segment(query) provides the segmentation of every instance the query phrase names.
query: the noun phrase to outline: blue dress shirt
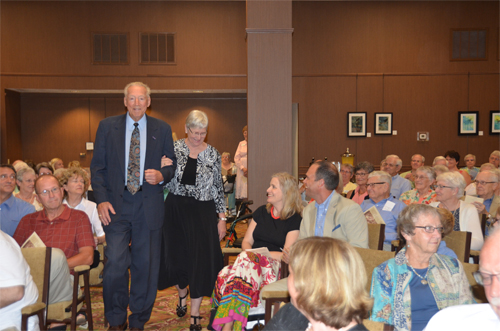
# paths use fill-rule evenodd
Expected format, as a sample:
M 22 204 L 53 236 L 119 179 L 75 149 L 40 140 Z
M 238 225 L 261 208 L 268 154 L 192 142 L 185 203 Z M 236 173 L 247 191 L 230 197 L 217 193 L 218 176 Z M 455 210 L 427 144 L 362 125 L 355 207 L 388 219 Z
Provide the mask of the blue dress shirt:
M 397 199 L 399 199 L 402 193 L 403 193 L 412 189 L 411 182 L 408 180 L 398 175 L 397 175 L 393 177 L 392 176 L 391 195 L 392 196 L 393 196 Z
M 15 197 L 11 195 L 12 196 L 0 205 L 0 226 L 1 230 L 12 237 L 21 219 L 26 215 L 35 212 L 35 207 L 31 204 L 21 199 Z
M 397 226 L 397 219 L 400 213 L 406 206 L 406 204 L 395 198 L 391 196 L 388 198 L 382 200 L 376 204 L 372 199 L 364 200 L 361 206 L 363 213 L 373 206 L 375 206 L 383 219 L 385 223 L 385 238 L 384 242 L 387 244 L 390 244 L 392 240 L 396 240 L 398 237 L 396 228 Z M 389 201 L 395 204 L 391 211 L 383 210 L 385 205 Z
M 328 209 L 328 207 L 332 198 L 335 193 L 336 195 L 335 189 L 322 204 L 318 204 L 315 200 L 315 205 L 317 209 L 316 217 L 315 230 L 315 236 L 319 236 L 322 237 L 324 233 L 324 228 L 325 220 Z

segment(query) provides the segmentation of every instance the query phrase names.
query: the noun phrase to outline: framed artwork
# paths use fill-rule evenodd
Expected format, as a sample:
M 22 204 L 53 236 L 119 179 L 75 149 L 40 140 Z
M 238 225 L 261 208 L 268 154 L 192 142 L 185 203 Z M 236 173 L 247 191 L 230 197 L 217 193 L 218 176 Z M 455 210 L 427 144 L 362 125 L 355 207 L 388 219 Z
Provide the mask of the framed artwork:
M 468 112 L 459 112 L 458 125 L 458 134 L 461 135 L 478 135 L 478 120 L 479 112 L 477 111 L 470 111 Z
M 376 135 L 392 135 L 392 126 L 393 113 L 375 113 L 375 129 L 374 131 Z
M 500 134 L 500 110 L 494 110 L 490 111 L 490 124 L 489 126 L 490 130 L 490 135 Z
M 366 137 L 366 112 L 349 112 L 348 114 L 347 123 L 347 127 L 348 137 Z

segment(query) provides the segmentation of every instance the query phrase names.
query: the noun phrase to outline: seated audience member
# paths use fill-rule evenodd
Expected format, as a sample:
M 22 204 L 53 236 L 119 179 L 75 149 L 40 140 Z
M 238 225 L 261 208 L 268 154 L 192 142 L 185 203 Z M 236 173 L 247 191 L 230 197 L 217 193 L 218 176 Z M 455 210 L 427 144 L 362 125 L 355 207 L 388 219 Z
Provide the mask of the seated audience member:
M 25 306 L 36 303 L 38 296 L 38 290 L 34 282 L 30 272 L 30 268 L 23 256 L 19 246 L 13 238 L 0 230 L 0 249 L 1 253 L 0 264 L 0 330 L 4 330 L 8 329 L 15 330 L 21 330 L 21 319 L 22 321 L 21 311 Z M 33 316 L 28 319 L 28 331 L 40 330 L 38 316 Z
M 490 226 L 490 230 L 497 226 L 500 226 L 500 205 L 496 211 L 496 214 L 495 218 L 491 221 Z
M 68 168 L 80 168 L 81 166 L 80 162 L 76 160 L 72 160 L 74 161 L 70 161 L 68 164 Z
M 1 164 L 0 167 L 0 229 L 12 237 L 21 219 L 26 215 L 35 212 L 35 207 L 27 202 L 17 198 L 13 194 L 16 184 L 16 173 L 14 167 L 8 164 Z
M 497 169 L 500 167 L 500 151 L 498 150 L 494 150 L 490 155 L 489 159 L 489 163 L 493 164 Z
M 63 177 L 65 170 L 65 168 L 60 168 L 55 170 L 53 176 L 57 178 L 59 181 Z
M 467 154 L 464 159 L 466 165 L 467 166 L 460 169 L 461 170 L 465 171 L 470 175 L 471 179 L 471 180 L 475 180 L 475 178 L 479 172 L 480 171 L 479 168 L 475 167 L 476 160 L 476 156 L 472 154 Z
M 65 192 L 65 197 L 62 203 L 73 209 L 80 210 L 86 213 L 92 226 L 92 231 L 94 235 L 94 240 L 96 245 L 105 242 L 105 234 L 100 220 L 98 216 L 97 207 L 96 203 L 88 200 L 85 198 L 86 192 L 86 187 L 88 187 L 89 178 L 87 173 L 81 168 L 69 168 L 65 170 L 63 175 L 59 181 L 63 187 Z
M 350 182 L 354 175 L 354 168 L 351 164 L 345 163 L 341 165 L 341 169 L 340 171 L 343 184 L 342 188 L 342 194 L 347 194 L 348 192 L 356 189 L 357 185 L 356 183 Z
M 444 227 L 438 210 L 428 205 L 414 204 L 406 207 L 402 212 L 398 220 L 398 232 L 406 241 L 406 246 L 393 258 L 376 267 L 372 276 L 371 295 L 374 299 L 374 306 L 371 313 L 372 320 L 393 325 L 398 330 L 423 330 L 432 316 L 440 310 L 450 306 L 462 304 L 472 304 L 474 301 L 468 280 L 461 263 L 457 260 L 445 255 L 436 254 L 444 231 Z
M 382 170 L 390 174 L 392 178 L 391 191 L 391 195 L 397 199 L 401 196 L 401 194 L 412 189 L 410 181 L 398 175 L 398 173 L 402 166 L 402 160 L 396 155 L 388 155 L 385 159 L 385 166 Z
M 54 170 L 54 171 L 58 169 L 64 168 L 64 165 L 62 159 L 58 158 L 53 158 L 50 162 Z
M 435 170 L 431 167 L 427 166 L 421 166 L 416 172 L 414 176 L 415 184 L 415 188 L 409 191 L 405 192 L 401 195 L 400 200 L 407 205 L 414 204 L 429 204 L 432 202 L 436 201 L 436 193 L 431 187 L 434 183 L 436 178 L 436 174 Z
M 54 173 L 54 169 L 53 168 L 49 163 L 45 162 L 40 162 L 42 163 L 37 164 L 35 168 L 35 171 L 38 178 L 38 176 L 47 175 L 51 175 Z
M 35 172 L 32 168 L 26 167 L 28 168 L 23 168 L 17 171 L 17 180 L 16 182 L 19 189 L 19 193 L 14 193 L 14 196 L 25 201 L 29 203 L 35 207 L 36 211 L 43 209 L 43 207 L 38 201 L 35 194 L 34 189 L 34 185 L 36 178 Z
M 438 156 L 434 158 L 432 166 L 434 167 L 438 165 L 442 165 L 448 167 L 448 163 L 446 158 L 442 156 Z
M 16 172 L 24 168 L 29 168 L 28 164 L 21 160 L 17 160 L 13 162 L 12 165 L 16 171 Z
M 365 212 L 369 209 L 375 206 L 385 223 L 385 231 L 384 250 L 389 251 L 391 250 L 391 241 L 396 240 L 397 239 L 396 224 L 399 214 L 406 206 L 404 203 L 396 199 L 390 194 L 391 182 L 391 178 L 388 173 L 381 171 L 373 171 L 368 177 L 368 184 L 367 182 L 369 199 L 364 201 L 361 205 L 362 211 Z
M 465 189 L 465 193 L 466 195 L 477 196 L 477 187 L 476 182 L 472 182 L 471 184 L 467 185 Z M 491 170 L 495 171 L 497 170 L 493 164 L 489 163 L 485 163 L 483 164 L 482 164 L 479 170 L 479 172 Z M 500 190 L 497 189 L 498 193 L 497 195 L 500 195 Z
M 436 174 L 436 178 L 440 175 L 444 173 L 449 172 L 449 170 L 447 166 L 441 165 L 436 165 L 432 167 L 434 170 Z M 436 186 L 436 181 L 433 181 L 435 182 L 431 185 L 431 189 L 435 190 Z
M 283 249 L 288 250 L 298 238 L 301 220 L 302 205 L 296 179 L 287 173 L 279 173 L 272 176 L 270 186 L 267 190 L 267 205 L 259 207 L 253 214 L 253 218 L 250 222 L 242 243 L 243 252 L 239 254 L 233 266 L 226 266 L 219 272 L 212 297 L 212 305 L 217 311 L 212 326 L 216 330 L 232 330 L 233 323 L 240 324 L 235 326 L 237 330 L 246 327 L 249 308 L 259 306 L 260 302 L 259 298 L 260 290 L 266 285 L 280 279 L 281 258 Z M 246 252 L 247 250 L 264 247 L 269 250 L 271 258 L 257 253 Z
M 495 192 L 498 188 L 499 184 L 499 171 L 497 170 L 481 171 L 477 176 L 476 182 L 477 192 L 478 197 L 484 199 L 483 203 L 477 202 L 473 202 L 473 204 L 477 209 L 480 215 L 484 214 L 487 218 L 489 223 L 491 219 L 495 218 L 497 209 L 500 207 L 500 196 L 496 195 Z M 486 231 L 485 235 L 488 235 L 488 231 Z
M 445 157 L 447 161 L 447 166 L 450 171 L 455 172 L 459 172 L 463 177 L 466 183 L 466 186 L 470 184 L 472 182 L 471 178 L 467 172 L 463 170 L 458 169 L 458 166 L 460 161 L 460 157 L 459 153 L 453 150 L 452 150 L 445 152 Z
M 444 228 L 442 238 L 443 238 L 453 232 L 454 220 L 453 214 L 447 210 L 442 208 L 436 208 L 440 215 L 441 222 Z M 448 248 L 445 241 L 441 239 L 437 252 L 439 254 L 446 255 L 456 259 L 458 259 L 457 255 L 452 249 Z M 405 242 L 403 237 L 403 247 Z
M 235 194 L 234 187 L 237 170 L 235 163 L 230 162 L 230 152 L 223 152 L 221 156 L 221 171 L 223 178 L 224 188 L 224 192 L 226 196 L 227 202 L 227 208 L 228 212 L 232 212 L 236 213 L 235 208 Z M 231 181 L 228 176 L 233 176 Z
M 452 213 L 455 219 L 453 230 L 456 231 L 466 231 L 471 232 L 472 236 L 471 241 L 471 249 L 476 250 L 480 250 L 483 244 L 483 236 L 477 211 L 474 205 L 459 200 L 463 195 L 463 191 L 465 186 L 465 182 L 460 174 L 456 172 L 447 172 L 437 177 L 436 198 L 437 201 L 430 204 L 430 206 L 446 209 Z
M 479 271 L 473 274 L 479 284 L 484 286 L 485 293 L 489 303 L 469 305 L 455 306 L 447 308 L 437 313 L 429 322 L 425 331 L 437 331 L 448 330 L 459 331 L 482 330 L 500 330 L 500 228 L 496 228 L 486 240 L 480 254 Z
M 265 326 L 264 330 L 296 330 L 325 331 L 332 330 L 367 331 L 362 322 L 369 312 L 373 301 L 369 296 L 366 289 L 367 276 L 363 262 L 358 252 L 350 245 L 343 241 L 330 238 L 312 237 L 298 241 L 292 248 L 290 256 L 288 287 L 291 303 L 282 307 L 269 323 Z
M 414 186 L 414 177 L 416 174 L 416 170 L 422 166 L 424 165 L 425 159 L 421 154 L 414 154 L 411 158 L 411 170 L 400 174 L 400 176 L 404 178 L 409 180 L 412 184 L 412 189 Z
M 352 200 L 360 205 L 365 199 L 368 195 L 366 183 L 367 183 L 368 177 L 369 174 L 375 170 L 372 164 L 368 162 L 362 162 L 358 163 L 354 170 L 357 186 L 354 190 L 347 193 L 346 196 L 347 198 Z

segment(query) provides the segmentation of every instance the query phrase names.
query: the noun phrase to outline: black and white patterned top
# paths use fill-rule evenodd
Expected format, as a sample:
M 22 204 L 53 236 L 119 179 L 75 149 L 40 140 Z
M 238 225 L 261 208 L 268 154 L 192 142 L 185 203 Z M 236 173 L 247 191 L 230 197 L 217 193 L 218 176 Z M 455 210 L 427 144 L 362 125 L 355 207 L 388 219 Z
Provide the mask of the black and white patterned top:
M 177 160 L 177 166 L 174 177 L 167 185 L 169 192 L 176 195 L 192 197 L 201 201 L 207 201 L 214 200 L 217 213 L 224 213 L 226 208 L 225 203 L 221 170 L 221 157 L 218 151 L 210 145 L 203 151 L 198 154 L 196 174 L 196 185 L 185 185 L 180 183 L 186 166 L 190 151 L 183 138 L 174 142 L 174 149 Z

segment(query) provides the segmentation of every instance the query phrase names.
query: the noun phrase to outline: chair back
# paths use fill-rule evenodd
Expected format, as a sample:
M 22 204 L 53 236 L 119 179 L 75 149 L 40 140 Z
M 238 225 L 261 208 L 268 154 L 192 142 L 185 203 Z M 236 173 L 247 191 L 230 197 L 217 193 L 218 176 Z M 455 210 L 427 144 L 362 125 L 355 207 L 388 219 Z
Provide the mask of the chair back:
M 386 261 L 394 257 L 396 253 L 387 251 L 368 249 L 356 247 L 355 248 L 358 252 L 363 260 L 367 276 L 367 282 L 366 287 L 369 293 L 371 285 L 371 279 L 373 271 L 377 266 Z
M 363 320 L 363 325 L 370 331 L 390 331 L 394 330 L 394 326 L 380 322 L 373 321 L 366 319 Z
M 383 250 L 383 246 L 385 238 L 385 224 L 367 224 L 368 226 L 368 245 L 370 249 L 377 250 Z
M 481 228 L 483 236 L 484 239 L 486 227 L 487 221 L 487 215 L 485 214 L 481 214 Z
M 486 303 L 488 302 L 486 296 L 485 297 L 484 287 L 478 284 L 473 275 L 473 273 L 479 270 L 479 265 L 477 264 L 462 263 L 465 272 L 472 290 L 473 295 L 475 299 L 478 303 Z
M 452 231 L 449 235 L 445 236 L 443 240 L 446 242 L 446 246 L 451 249 L 455 252 L 457 256 L 459 261 L 467 263 L 469 262 L 470 254 L 471 232 L 461 231 Z
M 50 277 L 51 247 L 41 247 L 37 248 L 31 247 L 33 248 L 21 248 L 22 253 L 30 268 L 30 272 L 34 282 L 36 284 L 39 294 L 37 302 L 42 302 L 48 305 L 48 298 Z

